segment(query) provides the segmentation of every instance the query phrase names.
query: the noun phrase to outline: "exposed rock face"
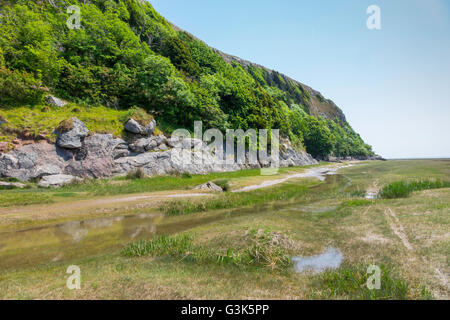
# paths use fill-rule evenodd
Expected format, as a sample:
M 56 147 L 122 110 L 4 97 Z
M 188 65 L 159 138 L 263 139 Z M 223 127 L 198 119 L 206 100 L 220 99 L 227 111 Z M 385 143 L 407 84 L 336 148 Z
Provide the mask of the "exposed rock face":
M 22 181 L 26 181 L 34 178 L 38 178 L 47 175 L 52 175 L 62 173 L 64 169 L 67 160 L 72 158 L 73 154 L 69 150 L 61 149 L 55 145 L 44 142 L 44 143 L 33 144 L 27 145 L 6 154 L 0 156 L 0 176 L 17 178 Z
M 58 175 L 53 175 L 45 176 L 42 178 L 38 184 L 39 187 L 45 187 L 43 188 L 54 187 L 59 187 L 72 182 L 77 178 L 71 175 L 57 174 Z
M 148 176 L 170 174 L 175 172 L 195 174 L 232 171 L 250 168 L 258 168 L 268 166 L 269 162 L 260 160 L 257 164 L 250 165 L 247 158 L 246 163 L 242 164 L 237 163 L 233 160 L 230 164 L 219 163 L 205 142 L 197 139 L 174 137 L 168 139 L 164 136 L 153 136 L 143 137 L 129 143 L 110 134 L 96 134 L 88 136 L 89 131 L 81 120 L 72 118 L 73 125 L 71 129 L 65 132 L 58 132 L 58 139 L 56 145 L 45 142 L 27 145 L 5 154 L 0 154 L 0 177 L 12 177 L 25 181 L 35 178 L 41 178 L 41 186 L 58 186 L 72 181 L 73 177 L 92 178 L 98 178 L 122 175 L 141 169 Z M 304 152 L 296 151 L 291 147 L 289 142 L 286 142 L 280 153 L 280 166 L 296 166 L 318 163 L 311 156 Z
M 90 133 L 88 129 L 83 122 L 78 119 L 77 117 L 72 118 L 73 127 L 71 130 L 64 132 L 58 131 L 60 130 L 55 130 L 55 132 L 58 136 L 57 141 L 57 145 L 62 148 L 73 149 L 82 148 L 82 139 L 86 137 Z
M 125 124 L 124 126 L 127 131 L 135 134 L 146 135 L 151 135 L 153 134 L 156 127 L 156 121 L 154 120 L 150 121 L 146 126 L 143 126 L 133 119 L 129 119 Z
M 49 95 L 45 97 L 45 102 L 50 105 L 58 107 L 64 107 L 68 103 L 63 100 L 58 98 L 51 95 Z

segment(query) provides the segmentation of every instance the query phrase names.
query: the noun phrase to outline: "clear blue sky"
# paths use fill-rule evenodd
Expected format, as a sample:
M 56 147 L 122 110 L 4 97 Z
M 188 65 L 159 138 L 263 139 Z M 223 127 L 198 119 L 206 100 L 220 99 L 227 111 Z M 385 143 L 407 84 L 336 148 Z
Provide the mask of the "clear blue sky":
M 167 19 L 211 45 L 223 51 L 257 63 L 286 74 L 314 88 L 341 107 L 350 123 L 366 142 L 372 145 L 377 153 L 389 158 L 408 157 L 450 157 L 450 0 L 280 0 L 275 1 L 263 0 L 155 0 L 149 2 Z M 373 3 L 381 8 L 381 30 L 368 30 L 366 26 L 366 8 Z

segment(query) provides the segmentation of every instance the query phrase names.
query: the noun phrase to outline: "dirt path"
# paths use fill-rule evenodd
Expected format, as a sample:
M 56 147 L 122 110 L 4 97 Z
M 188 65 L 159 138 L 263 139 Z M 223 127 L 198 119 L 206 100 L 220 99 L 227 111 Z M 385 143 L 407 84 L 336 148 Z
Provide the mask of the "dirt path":
M 399 238 L 405 247 L 409 250 L 413 250 L 413 248 L 409 241 L 404 229 L 404 228 L 400 221 L 391 208 L 388 207 L 385 211 L 385 216 L 391 229 Z
M 305 172 L 293 174 L 280 179 L 263 181 L 262 183 L 255 185 L 246 186 L 240 189 L 231 191 L 235 193 L 241 192 L 245 192 L 260 189 L 276 185 L 283 183 L 291 179 L 302 178 L 310 178 L 308 177 L 316 178 L 322 181 L 325 180 L 325 176 L 330 174 L 334 174 L 338 170 L 342 168 L 347 167 L 353 166 L 353 164 L 349 164 L 345 165 L 335 165 L 329 166 L 319 167 L 308 169 Z

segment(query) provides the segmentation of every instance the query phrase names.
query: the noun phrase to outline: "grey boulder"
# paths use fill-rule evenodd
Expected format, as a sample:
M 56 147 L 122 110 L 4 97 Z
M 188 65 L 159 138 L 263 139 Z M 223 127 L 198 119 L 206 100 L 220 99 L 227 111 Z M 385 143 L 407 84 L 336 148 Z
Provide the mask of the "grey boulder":
M 64 107 L 68 103 L 63 100 L 58 98 L 51 95 L 49 95 L 45 97 L 45 102 L 50 105 L 58 107 Z
M 58 136 L 57 141 L 57 145 L 60 147 L 70 149 L 77 149 L 82 147 L 82 139 L 88 136 L 89 132 L 88 128 L 87 128 L 83 122 L 78 119 L 77 117 L 72 118 L 73 127 L 71 130 L 64 132 L 58 131 L 60 130 L 55 130 L 55 132 Z
M 59 187 L 72 182 L 77 178 L 71 175 L 60 174 L 56 175 L 45 176 L 39 181 L 38 186 L 46 188 L 53 187 Z
M 134 119 L 130 119 L 125 123 L 124 127 L 127 131 L 135 134 L 148 135 L 152 135 L 154 132 L 156 128 L 156 121 L 152 120 L 145 126 L 142 125 L 135 120 Z

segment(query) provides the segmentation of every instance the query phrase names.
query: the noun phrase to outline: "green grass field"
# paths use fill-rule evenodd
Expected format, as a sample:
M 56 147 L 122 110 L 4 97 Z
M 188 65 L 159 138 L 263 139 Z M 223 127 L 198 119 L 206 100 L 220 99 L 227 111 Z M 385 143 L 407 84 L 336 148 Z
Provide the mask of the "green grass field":
M 448 283 L 450 243 L 448 233 L 450 221 L 450 188 L 444 188 L 413 191 L 408 198 L 388 199 L 364 199 L 365 192 L 370 189 L 380 190 L 386 185 L 398 181 L 447 179 L 450 172 L 450 160 L 414 160 L 408 161 L 369 162 L 342 169 L 323 183 L 309 179 L 298 179 L 276 186 L 250 192 L 224 206 L 216 205 L 231 195 L 199 200 L 177 200 L 175 214 L 164 218 L 163 223 L 185 225 L 184 231 L 177 231 L 151 239 L 133 241 L 119 250 L 84 257 L 58 261 L 33 267 L 7 269 L 0 271 L 0 298 L 89 299 L 339 299 L 450 299 Z M 338 248 L 345 259 L 339 268 L 318 274 L 294 272 L 288 257 L 318 255 L 330 247 Z M 82 276 L 81 290 L 72 291 L 66 288 L 66 270 L 69 265 L 79 265 Z M 381 289 L 374 291 L 366 288 L 367 268 L 374 263 L 381 268 Z M 250 171 L 237 173 L 235 177 L 213 176 L 209 179 L 227 179 L 237 184 L 258 178 Z M 193 223 L 222 212 L 227 218 L 197 224 Z M 80 186 L 72 186 L 60 191 L 46 191 L 54 197 L 54 193 L 80 192 Z M 137 207 L 128 210 L 137 216 L 149 210 Z M 190 209 L 193 203 L 203 203 L 202 210 Z M 167 214 L 165 206 L 152 209 Z M 290 197 L 276 198 L 285 191 Z M 190 184 L 179 178 L 184 188 Z

